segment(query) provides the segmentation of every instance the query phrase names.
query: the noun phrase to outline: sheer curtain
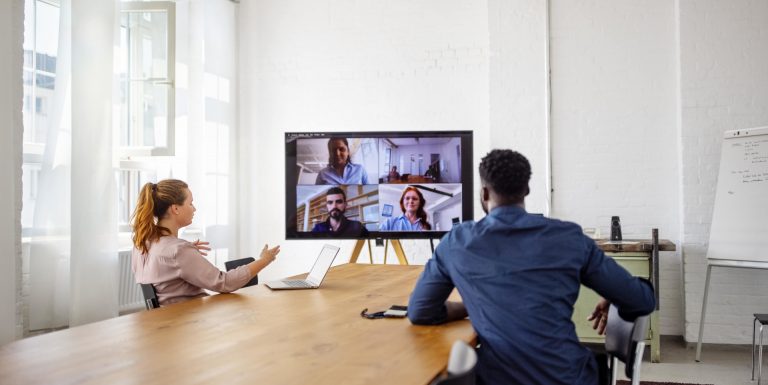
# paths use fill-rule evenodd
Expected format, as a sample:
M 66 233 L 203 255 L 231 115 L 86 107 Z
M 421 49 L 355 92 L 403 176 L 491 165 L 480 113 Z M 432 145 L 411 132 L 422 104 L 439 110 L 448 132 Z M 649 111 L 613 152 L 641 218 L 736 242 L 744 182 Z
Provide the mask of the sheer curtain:
M 115 5 L 113 1 L 94 2 L 83 0 L 61 0 L 60 7 L 59 39 L 52 113 L 42 154 L 29 254 L 30 265 L 29 330 L 77 325 L 117 316 L 117 258 L 116 241 L 117 231 L 115 203 L 116 199 L 114 169 L 112 165 L 111 88 L 102 85 L 112 83 L 112 51 L 114 31 Z
M 243 257 L 234 250 L 237 213 L 232 202 L 236 201 L 236 179 L 237 114 L 236 19 L 237 5 L 227 0 L 178 0 L 177 4 L 177 155 L 174 160 L 173 175 L 184 179 L 190 184 L 198 210 L 193 225 L 184 230 L 181 236 L 188 239 L 202 238 L 209 241 L 214 250 L 207 258 L 221 269 L 225 260 Z
M 29 330 L 45 329 L 76 325 L 116 316 L 118 307 L 117 282 L 118 239 L 116 177 L 117 165 L 113 164 L 112 88 L 104 85 L 113 84 L 113 57 L 118 1 L 62 0 L 54 102 L 43 153 L 30 245 Z M 190 184 L 198 211 L 193 224 L 182 232 L 181 237 L 192 240 L 198 238 L 210 240 L 214 250 L 207 258 L 222 269 L 224 261 L 241 256 L 232 254 L 237 214 L 231 202 L 235 202 L 235 184 L 237 129 L 236 4 L 226 0 L 178 0 L 176 4 L 176 150 L 174 156 L 143 160 L 153 167 L 147 174 L 150 179 L 179 178 Z M 122 234 L 119 239 L 127 239 L 129 234 Z

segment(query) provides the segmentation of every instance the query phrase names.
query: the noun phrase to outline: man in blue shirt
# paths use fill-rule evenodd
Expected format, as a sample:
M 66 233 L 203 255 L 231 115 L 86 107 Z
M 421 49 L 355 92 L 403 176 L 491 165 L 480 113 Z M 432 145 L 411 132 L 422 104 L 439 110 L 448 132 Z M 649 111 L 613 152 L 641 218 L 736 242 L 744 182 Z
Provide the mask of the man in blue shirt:
M 579 342 L 571 318 L 581 283 L 588 286 L 607 299 L 600 302 L 591 318 L 601 333 L 604 328 L 609 301 L 616 305 L 622 318 L 630 320 L 653 311 L 655 306 L 654 290 L 647 281 L 633 277 L 598 248 L 594 241 L 585 236 L 578 225 L 526 213 L 523 198 L 529 194 L 530 165 L 525 157 L 511 150 L 494 150 L 482 159 L 479 169 L 481 180 L 481 204 L 487 216 L 477 222 L 471 221 L 458 225 L 442 239 L 416 285 L 408 306 L 408 316 L 413 324 L 439 324 L 469 316 L 479 340 L 477 374 L 478 384 L 598 384 L 598 368 L 593 354 Z M 446 300 L 454 287 L 458 289 L 464 303 L 451 302 Z
M 316 179 L 315 185 L 327 185 L 368 184 L 368 178 L 366 170 L 362 165 L 352 163 L 351 160 L 349 146 L 347 139 L 340 137 L 331 137 L 327 144 L 329 155 L 329 159 L 328 166 L 320 170 Z

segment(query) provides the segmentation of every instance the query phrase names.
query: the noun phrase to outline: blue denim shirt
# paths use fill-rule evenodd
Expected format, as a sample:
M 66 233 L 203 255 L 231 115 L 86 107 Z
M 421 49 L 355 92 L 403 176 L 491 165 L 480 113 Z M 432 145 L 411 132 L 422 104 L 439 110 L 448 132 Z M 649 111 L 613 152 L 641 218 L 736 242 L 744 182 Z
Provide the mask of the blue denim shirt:
M 578 225 L 530 214 L 516 205 L 494 208 L 490 214 L 477 222 L 469 221 L 457 226 L 442 239 L 419 279 L 410 299 L 407 315 L 414 324 L 438 324 L 446 321 L 446 310 L 444 302 L 455 287 L 459 291 L 479 340 L 477 375 L 479 384 L 597 384 L 597 365 L 592 353 L 579 342 L 571 317 L 581 284 L 588 286 L 617 306 L 623 318 L 631 319 L 652 312 L 655 306 L 654 291 L 648 282 L 634 277 L 601 251 L 594 241 L 585 236 Z
M 368 178 L 367 173 L 363 166 L 359 164 L 349 163 L 345 166 L 342 177 L 338 175 L 333 167 L 329 166 L 319 171 L 315 184 L 318 185 L 338 185 L 359 184 L 368 185 Z
M 388 219 L 380 224 L 379 230 L 384 231 L 420 231 L 424 230 L 422 226 L 421 219 L 417 219 L 417 222 L 411 223 L 409 219 L 407 219 L 403 213 L 403 215 L 396 217 Z

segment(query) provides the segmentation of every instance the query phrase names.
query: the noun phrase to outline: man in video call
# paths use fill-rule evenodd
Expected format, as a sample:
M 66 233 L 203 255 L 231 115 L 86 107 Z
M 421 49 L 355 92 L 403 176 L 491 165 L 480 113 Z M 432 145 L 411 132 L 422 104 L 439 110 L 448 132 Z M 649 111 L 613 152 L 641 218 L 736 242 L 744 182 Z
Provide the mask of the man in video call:
M 439 324 L 468 317 L 478 336 L 477 384 L 598 384 L 598 366 L 593 353 L 579 342 L 572 318 L 581 283 L 604 297 L 590 317 L 599 333 L 604 332 L 609 302 L 615 304 L 622 318 L 630 321 L 655 310 L 654 292 L 649 282 L 632 276 L 612 259 L 606 256 L 592 239 L 588 238 L 577 224 L 526 213 L 524 199 L 529 194 L 530 164 L 524 156 L 512 150 L 493 150 L 483 158 L 479 166 L 481 186 L 480 193 L 481 205 L 487 216 L 477 221 L 468 221 L 456 226 L 442 239 L 418 280 L 408 306 L 408 316 L 413 324 Z M 455 287 L 460 292 L 463 302 L 446 301 Z
M 365 236 L 368 232 L 361 222 L 347 219 L 344 214 L 347 206 L 345 191 L 338 187 L 332 187 L 326 193 L 326 205 L 329 216 L 327 220 L 317 224 L 313 227 L 312 232 L 329 232 L 337 236 L 347 236 L 352 237 Z

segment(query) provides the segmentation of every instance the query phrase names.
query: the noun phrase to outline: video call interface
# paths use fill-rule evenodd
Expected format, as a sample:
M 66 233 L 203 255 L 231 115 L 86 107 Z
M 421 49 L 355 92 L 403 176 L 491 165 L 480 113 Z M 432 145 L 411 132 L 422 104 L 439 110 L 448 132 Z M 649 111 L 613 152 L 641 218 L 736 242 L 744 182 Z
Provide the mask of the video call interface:
M 443 233 L 464 220 L 462 169 L 462 135 L 434 135 L 392 136 L 372 135 L 368 137 L 356 137 L 333 133 L 321 134 L 286 134 L 288 162 L 295 162 L 287 172 L 287 188 L 295 188 L 295 213 L 288 212 L 288 234 L 304 238 L 324 237 L 363 238 L 373 233 Z

